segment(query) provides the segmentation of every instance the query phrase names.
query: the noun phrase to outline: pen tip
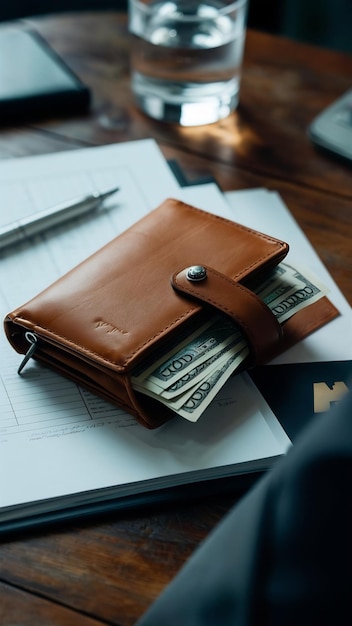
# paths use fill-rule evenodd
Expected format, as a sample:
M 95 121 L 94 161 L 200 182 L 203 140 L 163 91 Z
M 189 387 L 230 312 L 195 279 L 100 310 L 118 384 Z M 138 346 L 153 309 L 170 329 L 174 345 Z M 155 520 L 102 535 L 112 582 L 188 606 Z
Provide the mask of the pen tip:
M 115 187 L 115 188 L 108 190 L 102 193 L 101 196 L 102 198 L 106 198 L 112 195 L 118 191 L 119 191 L 119 187 Z

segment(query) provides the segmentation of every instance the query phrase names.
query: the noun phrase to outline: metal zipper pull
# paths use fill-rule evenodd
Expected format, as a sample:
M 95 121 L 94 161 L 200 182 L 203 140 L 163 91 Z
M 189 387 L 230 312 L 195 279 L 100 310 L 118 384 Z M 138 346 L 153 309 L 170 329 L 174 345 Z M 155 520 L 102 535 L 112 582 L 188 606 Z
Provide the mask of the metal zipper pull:
M 36 350 L 38 345 L 37 340 L 37 338 L 33 332 L 27 331 L 25 335 L 26 340 L 29 342 L 30 346 L 21 363 L 17 371 L 18 374 L 20 374 L 27 363 L 31 357 L 32 357 Z

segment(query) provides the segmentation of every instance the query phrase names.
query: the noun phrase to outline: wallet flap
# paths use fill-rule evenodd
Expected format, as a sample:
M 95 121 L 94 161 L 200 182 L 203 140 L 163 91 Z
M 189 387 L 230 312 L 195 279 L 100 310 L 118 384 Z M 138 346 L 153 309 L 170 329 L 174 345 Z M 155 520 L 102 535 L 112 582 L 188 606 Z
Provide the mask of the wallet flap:
M 130 369 L 150 347 L 194 318 L 202 309 L 201 305 L 178 294 L 170 285 L 170 277 L 180 266 L 209 265 L 235 281 L 243 281 L 278 264 L 288 253 L 288 244 L 279 240 L 173 199 L 169 199 L 26 304 L 10 314 L 6 326 L 9 340 L 19 352 L 24 349 L 23 338 L 16 337 L 19 325 L 33 331 L 67 351 L 78 351 L 82 357 L 121 372 Z

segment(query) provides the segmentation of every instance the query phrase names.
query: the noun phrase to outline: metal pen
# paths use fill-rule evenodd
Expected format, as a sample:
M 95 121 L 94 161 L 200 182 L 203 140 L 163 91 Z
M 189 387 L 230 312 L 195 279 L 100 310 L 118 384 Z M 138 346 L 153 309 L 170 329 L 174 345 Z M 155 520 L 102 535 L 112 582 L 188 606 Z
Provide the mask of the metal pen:
M 92 211 L 98 209 L 103 202 L 109 197 L 118 191 L 117 187 L 101 193 L 99 192 L 83 196 L 76 197 L 34 214 L 10 223 L 4 226 L 0 227 L 0 249 L 15 244 L 52 227 L 58 225 Z

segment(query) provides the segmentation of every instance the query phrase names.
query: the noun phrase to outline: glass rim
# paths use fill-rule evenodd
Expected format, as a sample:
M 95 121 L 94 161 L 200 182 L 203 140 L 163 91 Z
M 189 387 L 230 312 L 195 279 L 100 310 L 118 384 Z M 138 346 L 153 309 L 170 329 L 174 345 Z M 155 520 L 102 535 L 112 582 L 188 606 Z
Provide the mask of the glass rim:
M 241 8 L 243 6 L 248 4 L 248 0 L 234 0 L 226 6 L 217 9 L 217 14 L 221 16 L 230 13 L 234 10 Z M 173 21 L 180 21 L 189 22 L 207 19 L 213 19 L 213 15 L 208 18 L 206 16 L 196 15 L 192 16 L 180 14 L 173 16 Z M 139 8 L 139 10 L 145 13 L 150 13 L 155 8 L 155 4 L 147 4 L 141 0 L 128 0 L 129 4 Z M 169 0 L 170 4 L 178 2 L 176 0 Z M 169 3 L 166 0 L 164 3 L 165 4 Z

